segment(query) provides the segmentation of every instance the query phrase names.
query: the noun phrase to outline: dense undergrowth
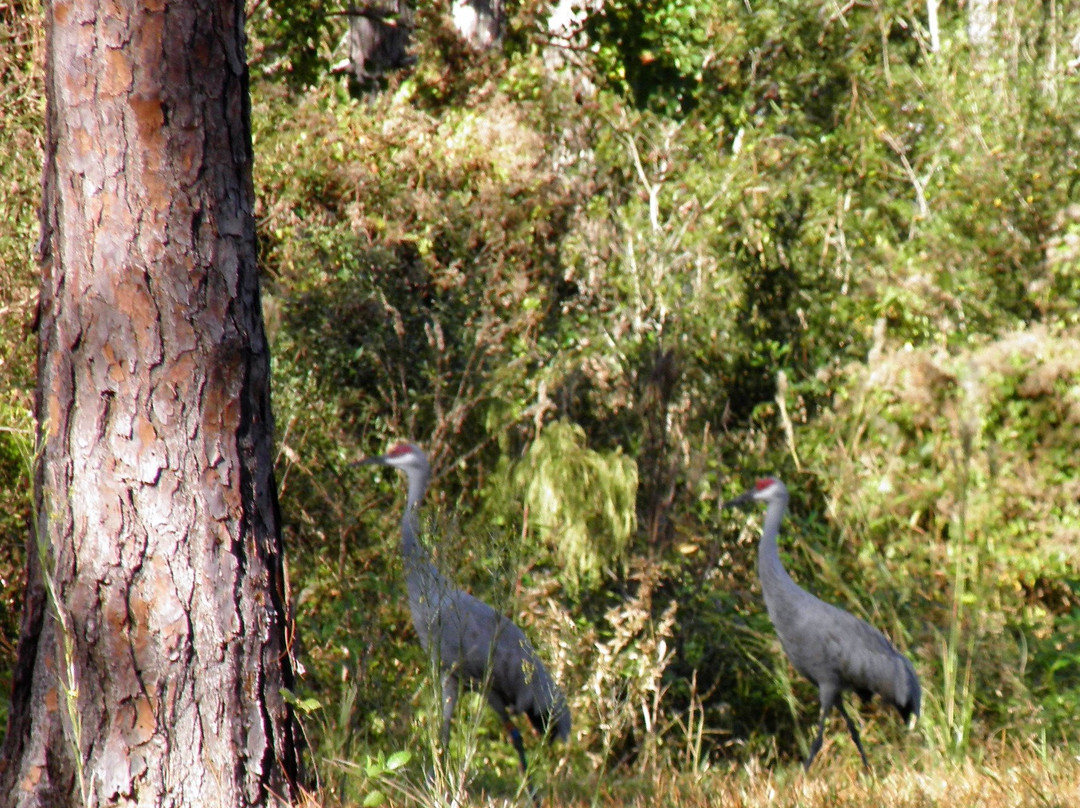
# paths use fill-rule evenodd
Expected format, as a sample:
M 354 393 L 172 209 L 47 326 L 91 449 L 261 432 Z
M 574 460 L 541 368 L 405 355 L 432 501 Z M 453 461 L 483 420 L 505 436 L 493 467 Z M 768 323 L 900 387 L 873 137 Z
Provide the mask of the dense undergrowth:
M 401 437 L 424 444 L 436 470 L 426 521 L 454 578 L 522 623 L 569 692 L 576 725 L 569 746 L 534 752 L 554 802 L 699 804 L 719 788 L 725 804 L 801 804 L 933 804 L 941 782 L 1016 781 L 1074 783 L 1075 716 L 1080 705 L 1080 485 L 1074 468 L 1080 442 L 1079 224 L 1076 8 L 1001 1 L 992 38 L 971 43 L 961 9 L 943 8 L 936 48 L 921 4 L 784 2 L 688 4 L 696 13 L 663 15 L 655 5 L 614 2 L 592 21 L 593 55 L 555 72 L 527 25 L 539 9 L 520 7 L 504 54 L 466 61 L 439 36 L 418 34 L 418 64 L 375 99 L 357 100 L 333 77 L 299 89 L 280 80 L 260 38 L 267 19 L 253 16 L 255 179 L 266 318 L 273 351 L 278 470 L 297 623 L 300 693 L 318 801 L 350 804 L 381 788 L 396 800 L 424 802 L 435 699 L 408 619 L 395 543 L 403 480 L 349 464 Z M 792 780 L 814 724 L 815 691 L 788 668 L 766 618 L 754 575 L 756 516 L 719 512 L 718 504 L 766 472 L 781 476 L 794 493 L 784 552 L 796 579 L 882 628 L 914 661 L 925 688 L 923 720 L 910 735 L 880 708 L 864 710 L 864 741 L 878 770 L 912 769 L 867 785 L 838 723 L 819 779 Z M 13 16 L 3 68 L 5 139 L 25 146 L 0 150 L 4 230 L 0 234 L 0 542 L 4 608 L 0 671 L 9 667 L 17 630 L 18 554 L 24 535 L 32 371 L 33 245 L 41 107 L 37 29 Z M 517 795 L 515 760 L 491 718 L 475 703 L 461 714 L 453 748 L 473 794 Z M 644 15 L 634 37 L 617 13 L 630 8 Z

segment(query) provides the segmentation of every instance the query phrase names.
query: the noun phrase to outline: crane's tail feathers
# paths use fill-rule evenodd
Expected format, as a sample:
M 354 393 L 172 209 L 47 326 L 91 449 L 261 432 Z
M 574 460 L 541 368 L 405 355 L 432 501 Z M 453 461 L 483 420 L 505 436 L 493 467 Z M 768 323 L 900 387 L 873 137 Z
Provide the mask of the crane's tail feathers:
M 549 679 L 530 702 L 521 706 L 521 710 L 528 718 L 538 735 L 552 743 L 557 740 L 567 741 L 570 734 L 572 721 L 565 694 Z
M 569 712 L 564 702 L 560 702 L 552 710 L 543 712 L 536 709 L 529 709 L 526 714 L 536 733 L 552 743 L 558 740 L 566 741 L 569 737 L 570 727 L 570 719 Z
M 921 689 L 919 681 L 913 667 L 908 659 L 904 658 L 904 669 L 906 677 L 907 691 L 906 698 L 902 703 L 897 705 L 902 718 L 909 727 L 914 727 L 921 712 Z

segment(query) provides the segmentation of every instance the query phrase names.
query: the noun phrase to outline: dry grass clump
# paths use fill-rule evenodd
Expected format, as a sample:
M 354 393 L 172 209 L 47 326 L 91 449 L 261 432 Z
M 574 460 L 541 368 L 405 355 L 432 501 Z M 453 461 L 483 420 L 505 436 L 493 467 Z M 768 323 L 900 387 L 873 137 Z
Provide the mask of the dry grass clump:
M 808 774 L 796 763 L 770 770 L 757 760 L 695 774 L 660 766 L 644 774 L 565 772 L 543 793 L 543 803 L 551 808 L 717 808 L 966 808 L 1007 808 L 1080 806 L 1080 758 L 1063 751 L 1007 749 L 992 757 L 951 761 L 926 754 L 908 764 L 902 761 L 912 756 L 899 750 L 894 763 L 878 761 L 876 775 L 866 775 L 854 754 L 846 754 L 843 744 L 832 744 L 831 757 L 818 761 Z M 498 794 L 479 789 L 469 794 L 467 806 L 529 806 L 528 797 L 507 792 Z M 386 804 L 405 806 L 431 806 L 443 804 L 438 795 L 428 794 L 420 787 L 404 798 L 399 790 Z M 335 801 L 312 799 L 309 808 L 331 808 Z
M 845 755 L 841 744 L 833 744 L 832 759 L 822 760 L 806 773 L 796 764 L 769 771 L 754 760 L 741 767 L 697 777 L 660 771 L 649 781 L 619 781 L 616 776 L 596 786 L 594 806 L 661 806 L 738 806 L 742 808 L 869 808 L 913 808 L 920 805 L 941 808 L 1019 808 L 1023 806 L 1080 806 L 1080 762 L 1077 757 L 1058 752 L 1046 757 L 1034 752 L 1012 752 L 992 760 L 918 761 L 909 768 L 897 762 L 895 769 L 879 763 L 877 776 L 865 776 L 855 757 Z M 582 805 L 578 799 L 555 800 L 551 804 Z

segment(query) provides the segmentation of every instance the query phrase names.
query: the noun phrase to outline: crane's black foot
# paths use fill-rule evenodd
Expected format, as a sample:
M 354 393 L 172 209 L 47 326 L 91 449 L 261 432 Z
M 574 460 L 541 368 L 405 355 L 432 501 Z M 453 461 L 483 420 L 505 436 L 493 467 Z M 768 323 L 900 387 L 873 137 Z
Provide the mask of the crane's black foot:
M 819 733 L 812 743 L 807 757 L 803 765 L 804 771 L 809 771 L 810 767 L 818 752 L 819 752 L 823 742 L 823 730 L 819 730 Z

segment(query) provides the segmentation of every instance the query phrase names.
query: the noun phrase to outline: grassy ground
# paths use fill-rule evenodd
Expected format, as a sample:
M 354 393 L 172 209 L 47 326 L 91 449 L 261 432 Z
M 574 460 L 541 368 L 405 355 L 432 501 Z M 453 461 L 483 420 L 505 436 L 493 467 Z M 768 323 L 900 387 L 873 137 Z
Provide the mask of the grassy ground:
M 638 808 L 717 806 L 828 808 L 906 808 L 920 806 L 1005 808 L 1067 806 L 1080 805 L 1080 762 L 1071 757 L 1013 754 L 979 763 L 969 760 L 926 767 L 898 768 L 871 776 L 863 773 L 855 760 L 827 763 L 805 774 L 798 764 L 772 771 L 753 764 L 726 771 L 716 770 L 697 775 L 662 771 L 648 777 L 583 777 L 554 784 L 542 801 L 553 808 L 576 806 L 631 806 Z M 516 798 L 511 792 L 489 793 L 479 789 L 470 793 L 467 804 L 496 806 L 529 805 L 528 798 Z M 388 805 L 448 805 L 452 803 L 412 788 L 410 795 L 389 796 Z M 332 798 L 312 802 L 328 806 L 336 803 Z
M 1070 806 L 1080 804 L 1080 764 L 1073 758 L 1046 758 L 1033 754 L 1013 754 L 980 763 L 968 760 L 925 767 L 897 768 L 870 776 L 863 774 L 853 758 L 824 761 L 806 774 L 797 765 L 770 771 L 751 764 L 730 772 L 710 772 L 699 777 L 659 775 L 644 784 L 630 781 L 600 784 L 593 805 L 608 806 L 797 806 L 804 808 L 831 806 L 875 806 L 879 808 L 904 808 L 911 806 L 1014 808 L 1021 806 Z M 569 799 L 562 805 L 584 804 L 578 799 Z
M 809 773 L 796 762 L 769 767 L 754 759 L 750 763 L 723 765 L 692 773 L 660 765 L 645 773 L 615 772 L 602 773 L 573 770 L 564 759 L 542 791 L 542 803 L 553 808 L 576 806 L 649 808 L 722 806 L 814 808 L 905 808 L 919 806 L 1007 808 L 1080 806 L 1080 759 L 1057 748 L 1011 747 L 978 750 L 959 760 L 944 759 L 929 750 L 912 750 L 910 746 L 876 751 L 875 773 L 864 772 L 847 737 L 829 740 Z M 388 806 L 530 806 L 528 796 L 518 793 L 518 780 L 509 773 L 476 772 L 464 800 L 452 801 L 414 779 L 415 763 L 382 781 Z M 311 796 L 310 808 L 357 804 L 354 800 L 339 800 L 327 792 Z

